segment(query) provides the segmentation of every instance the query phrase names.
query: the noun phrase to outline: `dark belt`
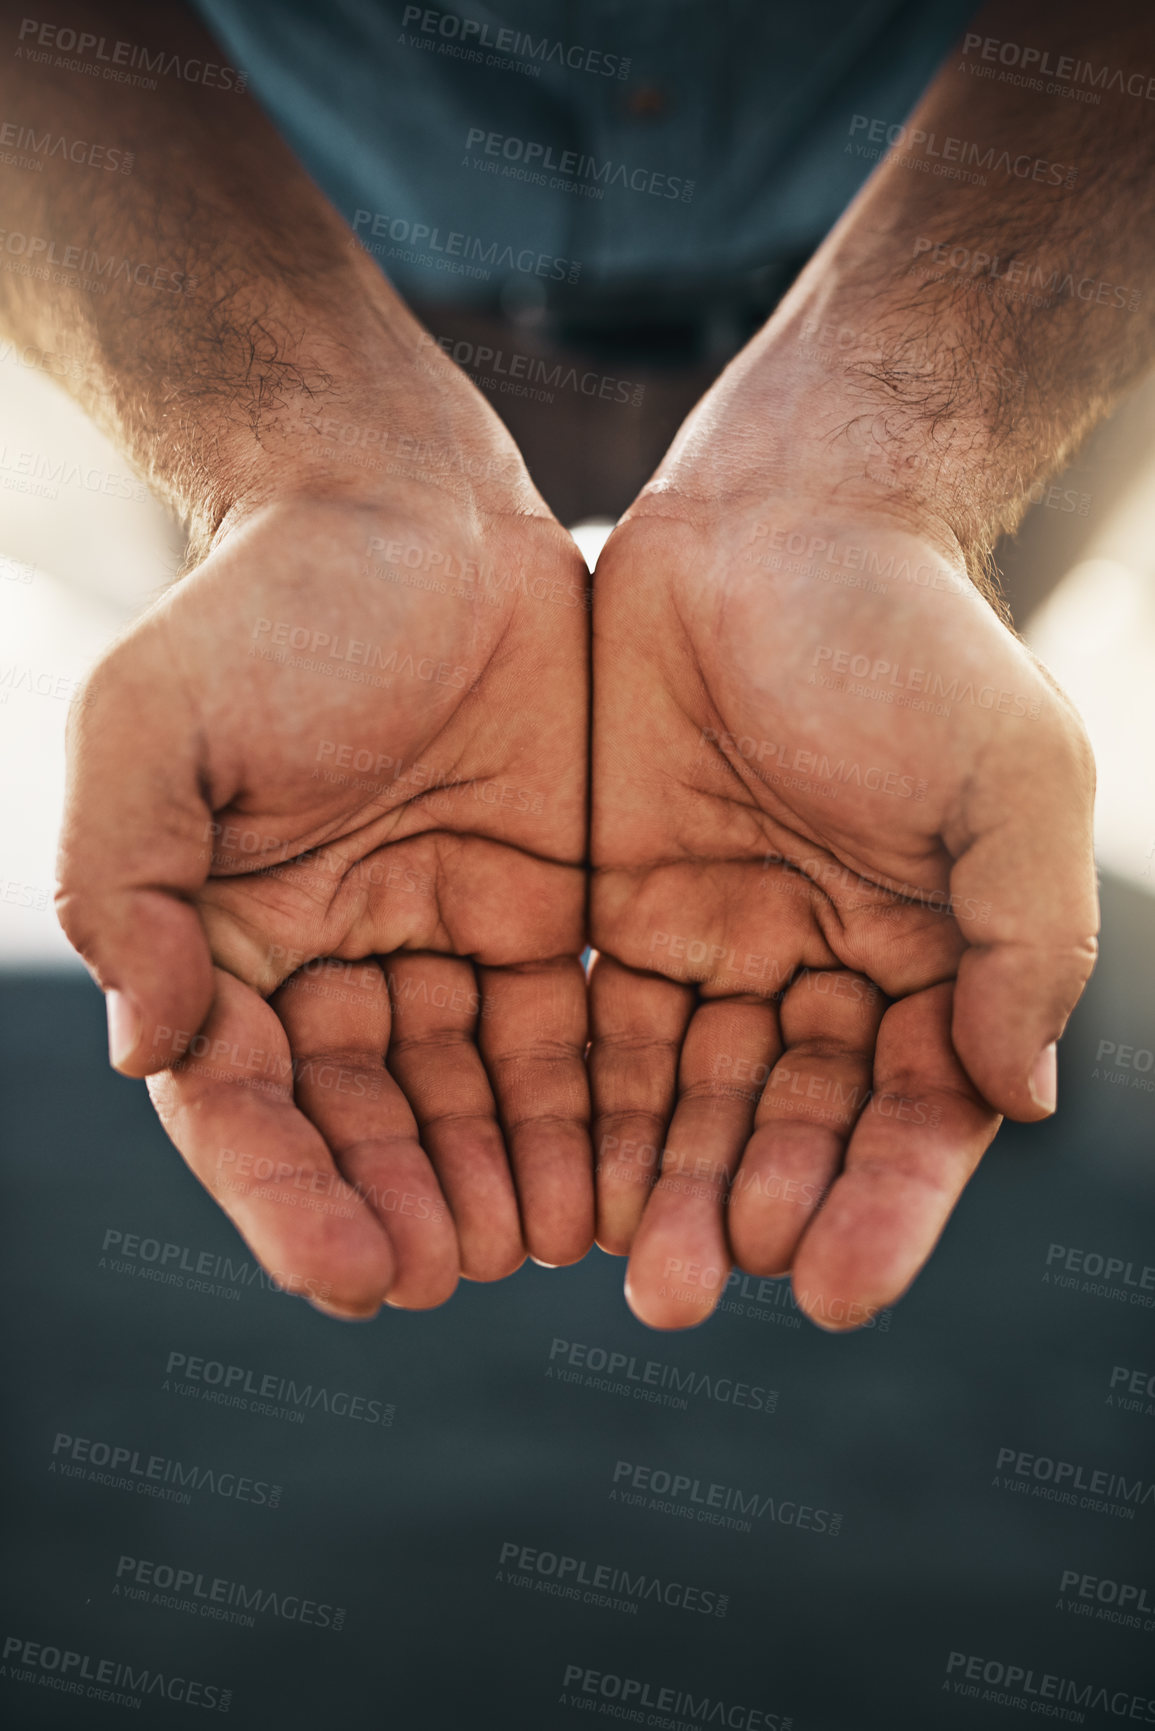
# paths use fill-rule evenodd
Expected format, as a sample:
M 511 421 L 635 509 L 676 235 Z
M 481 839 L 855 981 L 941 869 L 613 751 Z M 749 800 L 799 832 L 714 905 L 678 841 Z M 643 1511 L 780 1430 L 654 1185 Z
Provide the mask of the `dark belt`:
M 550 348 L 581 353 L 593 359 L 661 368 L 723 364 L 763 325 L 806 260 L 805 256 L 782 260 L 720 281 L 717 277 L 678 281 L 638 278 L 620 283 L 551 283 L 532 278 L 510 279 L 495 293 L 485 311 L 515 328 L 530 332 Z
M 598 393 L 503 390 L 505 380 L 473 375 L 513 434 L 544 497 L 567 525 L 590 516 L 619 516 L 652 473 L 685 415 L 729 360 L 763 324 L 805 260 L 797 259 L 727 280 L 574 285 L 518 281 L 486 300 L 463 304 L 414 302 L 414 309 L 452 354 L 456 339 L 468 346 L 457 357 L 467 368 L 482 343 L 490 353 L 513 350 L 579 369 L 596 369 L 630 383 L 627 402 L 615 384 L 606 402 Z

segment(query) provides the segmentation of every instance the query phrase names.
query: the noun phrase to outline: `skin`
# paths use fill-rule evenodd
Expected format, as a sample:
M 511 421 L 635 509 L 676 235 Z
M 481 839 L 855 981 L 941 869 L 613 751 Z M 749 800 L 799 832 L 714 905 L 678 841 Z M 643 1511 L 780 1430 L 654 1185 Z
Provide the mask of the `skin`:
M 1143 104 L 1119 89 L 1092 108 L 972 75 L 988 40 L 1045 45 L 1055 60 L 1134 70 L 1142 64 L 1143 9 L 1120 2 L 1090 25 L 1079 9 L 1014 0 L 981 11 L 909 120 L 905 148 L 880 166 L 772 316 L 689 417 L 659 470 L 605 546 L 595 579 L 591 932 L 601 957 L 590 984 L 599 1243 L 630 1258 L 625 1292 L 637 1316 L 657 1328 L 689 1327 L 710 1314 L 733 1262 L 754 1274 L 791 1274 L 797 1303 L 822 1327 L 856 1327 L 901 1295 L 924 1263 L 1004 1114 L 1029 1123 L 1056 1109 L 1056 1043 L 1094 965 L 1098 919 L 1091 832 L 1093 761 L 1078 715 L 1000 617 L 990 549 L 1022 519 L 1034 479 L 1058 467 L 1155 350 L 1151 297 L 1153 148 Z M 938 180 L 915 140 L 972 140 L 991 172 Z M 952 701 L 917 711 L 896 699 L 928 688 Z
M 758 382 L 739 367 L 700 407 L 665 466 L 605 547 L 596 580 L 593 935 L 600 957 L 591 982 L 599 1243 L 630 1258 L 626 1292 L 636 1315 L 656 1328 L 692 1326 L 713 1309 L 733 1261 L 755 1275 L 792 1274 L 800 1306 L 822 1326 L 856 1326 L 896 1299 L 925 1261 L 1004 1113 L 1029 1121 L 1053 1110 L 1053 1045 L 1093 966 L 1097 917 L 1091 855 L 1092 758 L 1074 709 L 969 582 L 961 555 L 896 516 L 886 497 L 840 505 L 838 436 L 826 432 L 811 394 L 788 475 L 747 463 L 740 432 Z M 877 699 L 907 693 L 908 670 L 929 670 L 957 694 L 941 716 Z M 836 657 L 877 673 L 873 681 L 830 672 Z M 772 551 L 817 542 L 836 559 Z M 826 487 L 798 496 L 806 472 Z M 710 449 L 706 486 L 699 450 Z
M 144 280 L 113 270 L 99 295 L 18 272 L 0 273 L 0 315 L 21 340 L 69 358 L 68 383 L 189 526 L 187 572 L 96 666 L 71 716 L 58 906 L 63 926 L 107 995 L 111 1060 L 126 1076 L 145 1077 L 174 1143 L 281 1284 L 342 1317 L 444 1302 L 458 1278 L 499 1279 L 529 1255 L 552 1265 L 580 1258 L 593 1239 L 583 972 L 588 738 L 588 573 L 575 545 L 544 505 L 502 423 L 432 342 L 248 96 L 175 78 L 160 95 L 133 84 L 108 91 L 43 59 L 0 71 L 9 117 L 77 137 L 114 136 L 136 155 L 131 179 L 79 173 L 60 155 L 11 182 L 11 224 L 58 249 L 149 263 Z M 61 9 L 58 25 L 149 43 L 158 31 L 155 9 L 121 0 Z M 221 59 L 193 18 L 174 8 L 165 18 L 165 46 L 202 63 Z
M 486 1281 L 511 1273 L 527 1253 L 550 1265 L 580 1258 L 593 1236 L 582 970 L 586 572 L 570 540 L 546 514 L 487 518 L 420 484 L 385 508 L 346 501 L 282 501 L 233 522 L 198 568 L 144 617 L 95 670 L 70 731 L 71 801 L 63 842 L 61 916 L 72 936 L 122 993 L 120 1068 L 144 1075 L 170 1137 L 264 1263 L 342 1314 L 369 1315 L 382 1303 L 418 1308 L 445 1301 L 461 1274 Z M 372 539 L 451 556 L 451 570 L 486 565 L 482 583 L 450 582 L 459 595 L 408 586 L 409 568 L 365 551 Z M 338 679 L 350 641 L 401 653 L 375 683 Z M 275 644 L 278 622 L 327 639 L 314 656 Z M 82 790 L 115 781 L 116 801 L 97 807 Z
M 98 297 L 17 272 L 0 272 L 0 317 L 19 341 L 69 355 L 68 384 L 190 526 L 189 572 L 102 660 L 72 713 L 59 906 L 64 927 L 108 996 L 111 1058 L 125 1075 L 146 1076 L 169 1134 L 271 1272 L 339 1316 L 441 1302 L 455 1282 L 582 1256 L 595 1230 L 580 949 L 587 933 L 600 951 L 589 994 L 599 1242 L 629 1257 L 628 1301 L 654 1327 L 684 1327 L 707 1316 L 730 1264 L 793 1277 L 801 1306 L 822 1326 L 852 1327 L 901 1293 L 922 1264 L 1003 1113 L 1031 1121 L 1054 1109 L 1055 1043 L 1092 965 L 1097 918 L 1090 839 L 1091 755 L 1074 711 L 992 608 L 988 552 L 1155 350 L 1150 280 L 1155 166 L 1144 103 L 1107 90 L 1094 110 L 971 76 L 950 60 L 929 88 L 911 126 L 1028 160 L 1076 165 L 1060 186 L 1007 172 L 942 182 L 894 160 L 880 167 L 771 320 L 704 399 L 604 551 L 593 583 L 592 828 L 586 833 L 590 637 L 580 560 L 490 409 L 425 334 L 250 100 L 173 80 L 163 99 L 24 60 L 7 65 L 4 113 L 80 137 L 115 135 L 137 157 L 130 181 L 81 174 L 60 158 L 11 181 L 11 227 L 59 245 L 149 261 L 196 284 L 175 294 L 114 277 Z M 974 32 L 1127 67 L 1141 59 L 1142 8 L 998 0 L 973 22 Z M 380 687 L 264 656 L 281 626 L 312 641 L 375 646 L 399 658 Z M 847 685 L 834 658 L 974 687 L 945 716 L 884 703 Z M 63 1 L 59 25 L 151 41 L 156 15 L 128 0 Z M 485 572 L 447 590 L 403 580 L 415 567 L 380 554 L 392 541 L 420 551 L 420 572 Z M 1011 268 L 1091 285 L 1031 299 L 1006 291 Z M 200 26 L 174 9 L 166 46 L 213 59 Z M 388 461 L 353 461 L 325 425 L 350 428 Z

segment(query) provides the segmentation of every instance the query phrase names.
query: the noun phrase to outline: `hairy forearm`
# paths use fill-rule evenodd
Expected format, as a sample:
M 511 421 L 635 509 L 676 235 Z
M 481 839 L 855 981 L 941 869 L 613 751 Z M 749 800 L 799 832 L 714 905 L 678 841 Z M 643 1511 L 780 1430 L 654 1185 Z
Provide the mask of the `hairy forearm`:
M 39 173 L 0 165 L 4 233 L 0 240 L 0 321 L 17 340 L 68 357 L 67 383 L 190 525 L 194 547 L 205 543 L 229 512 L 292 487 L 368 487 L 364 471 L 334 470 L 318 430 L 326 424 L 392 426 L 449 448 L 465 421 L 485 412 L 450 363 L 423 342 L 420 327 L 281 140 L 250 95 L 174 75 L 124 84 L 56 65 L 57 53 L 38 51 L 36 35 L 21 37 L 22 9 L 0 5 L 0 116 L 19 137 L 95 141 L 132 160 L 130 173 L 101 171 L 45 148 Z M 70 28 L 102 38 L 176 52 L 182 65 L 221 62 L 223 57 L 192 17 L 170 4 L 159 10 L 124 0 L 54 8 L 54 41 Z
M 1143 2 L 997 0 L 978 14 L 900 134 L 884 117 L 848 117 L 848 137 L 892 144 L 870 182 L 811 262 L 743 362 L 749 367 L 770 351 L 798 375 L 797 426 L 789 388 L 775 409 L 784 438 L 823 443 L 832 480 L 847 498 L 883 486 L 895 511 L 926 519 L 960 547 L 977 575 L 999 535 L 1018 524 L 1033 484 L 1056 469 L 1155 353 L 1155 101 L 1155 54 L 1149 53 L 1151 16 Z

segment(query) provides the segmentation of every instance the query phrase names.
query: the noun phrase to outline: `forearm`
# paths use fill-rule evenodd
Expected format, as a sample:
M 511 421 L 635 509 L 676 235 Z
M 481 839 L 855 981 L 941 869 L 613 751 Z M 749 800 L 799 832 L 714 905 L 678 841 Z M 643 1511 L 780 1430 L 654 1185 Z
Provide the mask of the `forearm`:
M 189 523 L 194 546 L 202 546 L 230 511 L 291 488 L 370 489 L 373 474 L 326 457 L 325 423 L 375 429 L 376 439 L 419 435 L 445 453 L 464 430 L 492 432 L 501 459 L 498 424 L 448 361 L 422 340 L 422 329 L 275 132 L 251 95 L 170 76 L 153 88 L 114 82 L 16 56 L 22 12 L 6 3 L 0 10 L 0 116 L 25 136 L 97 140 L 133 157 L 131 175 L 79 166 L 64 152 L 45 152 L 39 173 L 0 166 L 5 234 L 0 239 L 0 320 L 17 340 L 69 356 L 68 381 L 75 393 Z M 55 9 L 57 26 L 155 47 L 210 64 L 223 58 L 194 19 L 178 7 L 150 8 L 122 0 L 93 3 Z
M 930 523 L 980 571 L 998 535 L 1018 524 L 1034 482 L 1057 468 L 1123 389 L 1150 363 L 1155 346 L 1155 104 L 1143 96 L 1155 72 L 1155 56 L 1143 56 L 1151 19 L 1140 4 L 998 0 L 975 16 L 962 49 L 952 53 L 889 154 L 739 364 L 753 389 L 765 356 L 773 354 L 777 397 L 766 401 L 785 449 L 822 449 L 830 481 L 846 500 L 883 488 L 895 513 Z M 1035 48 L 1024 76 L 1053 84 L 1040 65 L 1063 73 L 1067 88 L 1100 93 L 1091 104 L 998 80 L 1007 59 L 1022 73 L 1022 47 Z M 1001 62 L 985 41 L 1014 44 Z

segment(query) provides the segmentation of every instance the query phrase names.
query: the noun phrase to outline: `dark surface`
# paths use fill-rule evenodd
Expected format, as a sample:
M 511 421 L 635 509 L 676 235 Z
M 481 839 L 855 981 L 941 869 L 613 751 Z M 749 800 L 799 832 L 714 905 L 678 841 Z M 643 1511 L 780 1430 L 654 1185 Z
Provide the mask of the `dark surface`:
M 1137 1071 L 1095 1066 L 1100 1041 L 1154 1048 L 1155 899 L 1108 884 L 1103 961 L 1062 1045 L 1058 1123 L 1001 1133 L 923 1277 L 883 1329 L 828 1338 L 769 1296 L 681 1338 L 649 1334 L 626 1313 L 619 1265 L 598 1253 L 564 1273 L 529 1268 L 499 1287 L 464 1287 L 444 1310 L 346 1328 L 255 1284 L 229 1299 L 115 1272 L 101 1246 L 112 1230 L 247 1261 L 238 1239 L 179 1161 L 153 1119 L 144 1088 L 107 1071 L 98 993 L 77 976 L 0 976 L 8 1309 L 3 1385 L 11 1418 L 5 1466 L 10 1597 L 3 1632 L 48 1646 L 232 1690 L 231 1719 L 246 1726 L 566 1728 L 582 1718 L 562 1697 L 568 1664 L 695 1695 L 683 1724 L 778 1725 L 747 1710 L 791 1718 L 798 1731 L 1022 1723 L 1014 1707 L 943 1690 L 952 1650 L 1105 1688 L 1117 1705 L 1067 1709 L 1091 1726 L 1122 1722 L 1117 1692 L 1155 1694 L 1155 1492 L 1126 1520 L 995 1488 L 1000 1446 L 1155 1482 L 1155 1399 L 1133 1412 L 1106 1404 L 1112 1367 L 1155 1369 L 1155 1307 L 1045 1281 L 1050 1243 L 1155 1265 L 1152 1093 L 1128 1085 Z M 177 1396 L 161 1386 L 173 1350 L 396 1403 L 391 1429 L 313 1409 L 301 1425 Z M 779 1390 L 772 1415 L 694 1396 L 683 1413 L 545 1376 L 555 1336 Z M 58 1432 L 283 1484 L 276 1511 L 200 1490 L 185 1507 L 49 1471 Z M 114 1594 L 124 1554 L 347 1608 L 341 1632 L 258 1613 L 251 1629 Z M 747 1534 L 609 1500 L 618 1459 L 842 1514 L 837 1537 L 760 1517 Z M 729 1595 L 725 1618 L 643 1600 L 635 1614 L 555 1597 L 497 1578 L 504 1541 Z M 17 1680 L 9 1658 L 0 1693 L 11 1726 L 195 1725 L 205 1710 L 147 1694 L 139 1711 Z M 1063 1570 L 1145 1587 L 1149 1609 L 1132 1628 L 1060 1608 Z M 625 1723 L 671 1724 L 675 1714 L 624 1719 L 618 1700 L 588 1694 Z

